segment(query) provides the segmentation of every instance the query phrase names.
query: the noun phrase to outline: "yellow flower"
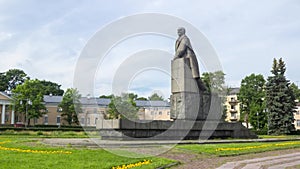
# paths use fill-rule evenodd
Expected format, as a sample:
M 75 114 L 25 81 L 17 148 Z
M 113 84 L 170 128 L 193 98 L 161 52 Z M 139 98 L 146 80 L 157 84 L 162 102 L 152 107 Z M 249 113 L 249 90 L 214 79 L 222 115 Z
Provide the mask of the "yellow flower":
M 292 145 L 296 145 L 300 144 L 300 142 L 287 142 L 285 143 L 269 144 L 265 144 L 257 146 L 250 146 L 242 147 L 234 148 L 236 147 L 230 148 L 218 148 L 214 151 L 235 151 L 244 150 L 253 149 L 262 148 L 274 146 L 281 146 Z
M 54 151 L 38 150 L 26 150 L 18 148 L 9 148 L 1 146 L 0 145 L 0 150 L 11 151 L 21 152 L 26 153 L 32 153 L 47 154 L 70 154 L 73 152 L 65 151 Z
M 136 163 L 126 164 L 128 165 L 124 164 L 121 166 L 115 166 L 111 168 L 113 169 L 127 169 L 140 166 L 143 165 L 149 164 L 153 161 L 151 160 L 143 160 L 145 161 L 141 161 Z

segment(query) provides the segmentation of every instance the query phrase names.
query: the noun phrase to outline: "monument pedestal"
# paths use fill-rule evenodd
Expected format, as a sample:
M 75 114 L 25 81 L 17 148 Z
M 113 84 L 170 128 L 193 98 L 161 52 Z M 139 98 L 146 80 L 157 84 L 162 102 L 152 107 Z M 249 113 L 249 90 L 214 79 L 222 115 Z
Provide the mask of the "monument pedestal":
M 251 132 L 246 128 L 239 122 L 235 123 L 230 123 L 222 121 L 207 121 L 201 120 L 195 121 L 187 120 L 165 121 L 137 121 L 135 122 L 124 119 L 119 119 L 116 125 L 116 120 L 99 120 L 97 127 L 100 131 L 101 139 L 106 140 L 196 140 L 201 139 L 226 138 L 257 138 L 257 136 Z
M 196 79 L 193 78 L 191 70 L 190 65 L 189 59 L 185 58 L 180 58 L 172 60 L 171 67 L 171 94 L 172 92 L 171 99 L 171 119 L 198 120 L 205 120 L 209 111 L 210 103 L 211 98 L 209 94 L 205 94 L 204 92 L 199 89 Z

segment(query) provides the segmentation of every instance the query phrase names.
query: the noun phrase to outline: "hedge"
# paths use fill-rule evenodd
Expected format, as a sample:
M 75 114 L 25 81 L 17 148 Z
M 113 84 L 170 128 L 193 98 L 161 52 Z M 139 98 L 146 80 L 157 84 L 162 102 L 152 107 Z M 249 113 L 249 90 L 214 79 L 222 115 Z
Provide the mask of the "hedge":
M 12 130 L 17 131 L 73 131 L 77 132 L 82 131 L 96 131 L 96 128 L 94 127 L 86 127 L 82 128 L 81 126 L 67 126 L 69 127 L 61 126 L 62 127 L 54 126 L 37 126 L 30 126 L 26 128 L 24 127 L 15 127 L 1 126 L 0 129 L 0 131 Z

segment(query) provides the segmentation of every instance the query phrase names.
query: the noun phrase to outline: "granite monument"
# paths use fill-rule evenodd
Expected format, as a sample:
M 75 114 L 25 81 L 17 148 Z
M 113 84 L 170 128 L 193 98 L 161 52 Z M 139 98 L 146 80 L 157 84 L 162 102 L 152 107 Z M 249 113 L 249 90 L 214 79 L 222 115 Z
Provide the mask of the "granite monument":
M 257 136 L 243 126 L 240 122 L 232 123 L 225 122 L 220 118 L 222 113 L 222 102 L 220 97 L 216 94 L 210 94 L 204 86 L 205 86 L 201 80 L 200 75 L 198 61 L 189 39 L 185 34 L 185 28 L 177 28 L 178 38 L 175 44 L 175 55 L 171 63 L 171 116 L 172 120 L 168 121 L 155 120 L 153 121 L 133 121 L 126 119 L 119 119 L 109 120 L 99 119 L 97 122 L 97 127 L 100 131 L 101 139 L 128 140 L 142 139 L 147 140 L 151 139 L 160 140 L 204 139 L 213 138 L 257 138 Z

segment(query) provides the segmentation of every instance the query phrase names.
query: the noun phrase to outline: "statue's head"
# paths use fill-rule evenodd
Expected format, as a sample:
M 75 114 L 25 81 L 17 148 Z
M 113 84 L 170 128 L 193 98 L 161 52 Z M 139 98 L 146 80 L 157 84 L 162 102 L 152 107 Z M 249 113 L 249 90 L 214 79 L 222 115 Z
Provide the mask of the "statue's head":
M 178 36 L 181 36 L 185 34 L 185 28 L 181 27 L 180 26 L 177 30 Z

